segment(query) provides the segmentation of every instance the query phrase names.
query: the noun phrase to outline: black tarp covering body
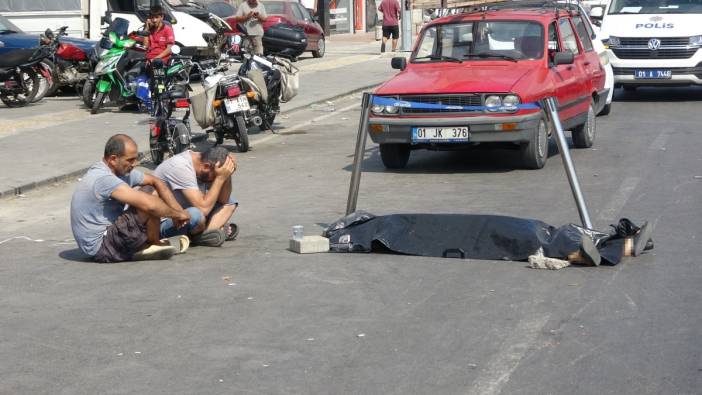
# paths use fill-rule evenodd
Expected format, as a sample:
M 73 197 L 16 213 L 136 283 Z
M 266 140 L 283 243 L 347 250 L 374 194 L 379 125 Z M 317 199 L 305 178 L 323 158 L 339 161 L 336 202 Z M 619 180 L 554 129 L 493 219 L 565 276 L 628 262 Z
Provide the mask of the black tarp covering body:
M 594 241 L 603 259 L 603 263 L 617 264 L 622 258 L 622 242 L 613 240 L 609 234 L 588 230 L 573 224 L 555 227 L 537 220 L 495 215 L 449 214 L 398 214 L 379 216 L 360 211 L 341 219 L 328 227 L 323 234 L 330 239 L 331 250 L 337 252 L 369 252 L 380 249 L 378 244 L 393 252 L 410 255 L 441 257 L 454 257 L 472 259 L 525 261 L 541 249 L 544 256 L 563 259 L 580 250 L 584 236 Z

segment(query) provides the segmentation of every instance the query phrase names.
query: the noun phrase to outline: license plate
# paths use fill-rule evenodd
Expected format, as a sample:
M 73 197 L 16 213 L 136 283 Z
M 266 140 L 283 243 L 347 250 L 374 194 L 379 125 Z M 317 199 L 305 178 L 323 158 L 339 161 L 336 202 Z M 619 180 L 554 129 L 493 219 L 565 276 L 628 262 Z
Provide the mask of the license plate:
M 672 79 L 672 70 L 634 70 L 634 79 Z
M 240 96 L 235 99 L 224 99 L 225 108 L 228 114 L 244 111 L 248 111 L 250 108 L 248 100 L 245 96 Z
M 414 143 L 425 142 L 467 142 L 470 138 L 470 132 L 468 127 L 463 126 L 459 127 L 417 127 L 412 129 L 412 140 Z

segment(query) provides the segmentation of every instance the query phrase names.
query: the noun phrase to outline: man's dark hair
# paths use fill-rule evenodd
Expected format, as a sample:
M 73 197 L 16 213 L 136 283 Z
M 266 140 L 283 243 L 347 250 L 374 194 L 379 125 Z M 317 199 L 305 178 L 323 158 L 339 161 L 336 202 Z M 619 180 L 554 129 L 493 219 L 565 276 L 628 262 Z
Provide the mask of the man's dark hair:
M 105 146 L 104 153 L 104 158 L 107 158 L 112 155 L 123 156 L 125 152 L 125 147 L 127 142 L 131 142 L 136 144 L 133 139 L 129 136 L 125 134 L 115 134 L 109 138 Z
M 150 17 L 155 16 L 164 16 L 164 10 L 162 6 L 158 5 L 155 5 L 150 8 L 149 15 Z
M 202 153 L 201 160 L 205 163 L 209 163 L 214 166 L 218 161 L 220 166 L 224 163 L 226 159 L 229 154 L 229 151 L 223 147 L 218 146 L 216 147 L 211 147 L 206 150 Z

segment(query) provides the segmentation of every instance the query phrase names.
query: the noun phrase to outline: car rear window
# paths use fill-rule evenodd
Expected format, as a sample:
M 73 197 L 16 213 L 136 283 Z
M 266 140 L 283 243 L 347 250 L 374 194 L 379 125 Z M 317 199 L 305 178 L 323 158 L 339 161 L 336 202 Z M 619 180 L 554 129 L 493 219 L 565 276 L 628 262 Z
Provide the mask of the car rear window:
M 267 14 L 271 14 L 284 15 L 285 13 L 285 6 L 284 2 L 274 1 L 265 1 L 267 2 L 263 2 L 263 4 L 265 8 Z
M 544 35 L 542 26 L 538 23 L 526 21 L 478 21 L 474 22 L 451 23 L 431 26 L 424 31 L 420 42 L 412 58 L 413 62 L 493 59 L 510 59 L 517 60 L 542 58 L 544 50 Z

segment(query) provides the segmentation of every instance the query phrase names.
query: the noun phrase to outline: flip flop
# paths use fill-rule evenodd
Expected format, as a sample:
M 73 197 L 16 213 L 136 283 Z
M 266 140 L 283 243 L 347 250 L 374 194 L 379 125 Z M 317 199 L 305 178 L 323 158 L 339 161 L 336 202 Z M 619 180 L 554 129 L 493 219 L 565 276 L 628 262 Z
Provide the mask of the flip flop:
M 166 260 L 171 258 L 177 251 L 175 247 L 168 245 L 167 246 L 151 245 L 151 246 L 133 255 L 131 260 L 135 261 L 150 260 Z
M 225 235 L 225 241 L 232 241 L 236 239 L 239 233 L 239 229 L 236 223 L 230 223 L 224 227 Z
M 190 245 L 190 239 L 186 235 L 174 236 L 160 241 L 165 242 L 172 246 L 176 248 L 176 254 L 180 254 L 185 253 L 188 249 Z
M 192 241 L 193 244 L 201 246 L 219 247 L 224 243 L 226 236 L 223 230 L 219 229 L 215 229 L 211 230 L 207 230 L 197 235 L 193 236 Z

